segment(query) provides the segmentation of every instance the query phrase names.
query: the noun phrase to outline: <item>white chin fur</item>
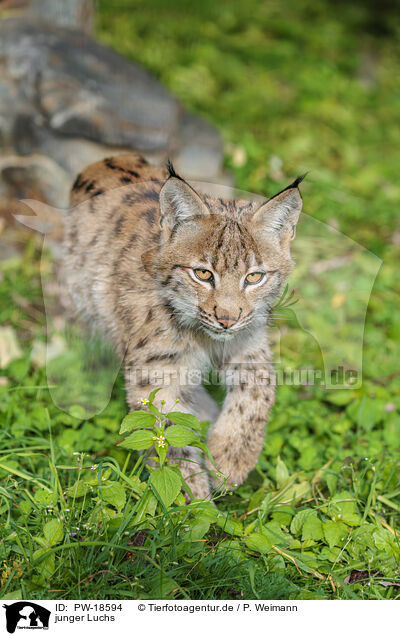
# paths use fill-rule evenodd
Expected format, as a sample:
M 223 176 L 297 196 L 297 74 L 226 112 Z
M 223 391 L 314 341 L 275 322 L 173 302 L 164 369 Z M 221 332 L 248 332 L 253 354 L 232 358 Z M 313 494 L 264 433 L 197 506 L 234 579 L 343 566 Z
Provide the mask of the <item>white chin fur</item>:
M 203 329 L 207 335 L 211 337 L 212 339 L 222 341 L 227 341 L 233 339 L 237 334 L 238 336 L 238 332 L 233 332 L 225 331 L 217 332 L 210 330 L 203 326 Z

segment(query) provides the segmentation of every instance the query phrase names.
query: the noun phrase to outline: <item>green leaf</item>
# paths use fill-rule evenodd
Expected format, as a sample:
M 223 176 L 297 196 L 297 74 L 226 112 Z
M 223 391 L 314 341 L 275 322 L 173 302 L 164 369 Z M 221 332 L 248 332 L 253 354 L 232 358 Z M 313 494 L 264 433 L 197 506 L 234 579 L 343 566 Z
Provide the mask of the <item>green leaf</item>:
M 304 524 L 307 518 L 311 515 L 316 515 L 316 511 L 311 508 L 305 508 L 307 509 L 300 510 L 293 518 L 291 523 L 290 528 L 291 533 L 297 535 L 301 533 Z
M 162 465 L 163 464 L 165 460 L 167 455 L 168 445 L 163 446 L 165 447 L 160 447 L 157 443 L 155 446 L 155 449 L 160 460 L 160 465 Z
M 45 524 L 43 531 L 49 546 L 53 546 L 62 541 L 64 536 L 62 524 L 59 520 L 53 519 Z
M 128 414 L 122 421 L 120 430 L 120 434 L 123 434 L 139 428 L 153 427 L 156 421 L 156 417 L 151 413 L 142 410 L 138 410 Z
M 195 541 L 201 539 L 208 531 L 210 527 L 210 521 L 201 518 L 199 519 L 194 519 L 190 521 L 189 528 L 189 532 L 188 532 L 191 541 Z
M 345 540 L 348 535 L 349 530 L 347 526 L 340 521 L 327 520 L 323 524 L 323 531 L 325 539 L 331 549 L 335 546 L 343 547 Z
M 55 569 L 55 553 L 50 552 L 47 557 L 42 560 L 35 566 L 41 576 L 45 579 L 50 579 L 54 573 Z M 33 558 L 34 560 L 42 556 L 49 551 L 45 548 L 40 548 L 33 553 Z
M 156 389 L 151 392 L 148 399 L 149 399 L 149 403 L 152 404 L 154 400 L 155 396 L 161 389 L 161 387 Z
M 247 547 L 251 550 L 264 554 L 268 553 L 271 549 L 272 545 L 271 541 L 263 534 L 257 532 L 251 534 L 245 539 L 245 543 Z
M 166 428 L 165 432 L 165 436 L 169 443 L 174 447 L 183 447 L 189 445 L 193 441 L 198 441 L 198 439 L 191 430 L 179 425 L 174 425 Z
M 335 405 L 339 406 L 343 406 L 348 404 L 354 399 L 355 393 L 350 389 L 343 389 L 341 390 L 334 390 L 330 392 L 326 391 L 324 397 L 325 400 Z
M 304 522 L 302 530 L 302 540 L 305 541 L 309 540 L 318 541 L 323 539 L 323 525 L 321 521 L 318 517 L 316 511 L 313 511 L 313 514 L 308 515 Z
M 280 458 L 280 456 L 277 457 L 276 476 L 276 480 L 277 488 L 280 489 L 285 486 L 289 478 L 289 472 L 285 464 Z
M 74 405 L 70 407 L 69 411 L 70 415 L 77 419 L 82 420 L 86 419 L 86 412 L 84 408 L 82 406 L 78 405 Z
M 186 426 L 191 428 L 200 429 L 201 425 L 198 419 L 194 415 L 178 412 L 171 412 L 166 414 L 167 418 L 172 422 L 179 425 Z
M 22 500 L 18 507 L 22 515 L 27 516 L 31 513 L 32 509 L 32 503 L 28 500 Z
M 77 481 L 74 485 L 67 489 L 67 493 L 69 497 L 78 498 L 83 496 L 87 493 L 90 488 L 89 484 L 83 481 Z
M 159 496 L 165 507 L 168 508 L 176 498 L 181 488 L 181 481 L 179 476 L 173 469 L 166 466 L 163 467 L 152 472 L 150 478 L 150 483 L 152 487 Z
M 360 515 L 358 514 L 356 502 L 351 492 L 347 491 L 342 491 L 335 494 L 327 505 L 322 508 L 333 520 L 339 520 L 344 522 L 351 526 L 356 526 L 360 525 L 362 520 Z
M 53 507 L 57 504 L 58 498 L 57 494 L 40 489 L 35 492 L 34 497 L 35 503 L 42 507 Z
M 237 521 L 222 514 L 219 514 L 216 520 L 216 524 L 225 532 L 232 535 L 241 537 L 243 534 L 243 524 Z
M 261 533 L 269 539 L 272 544 L 276 544 L 278 545 L 287 542 L 289 537 L 282 531 L 278 522 L 274 521 L 267 522 L 262 528 Z
M 125 504 L 126 500 L 126 493 L 124 488 L 122 484 L 118 482 L 113 482 L 106 485 L 102 485 L 99 489 L 102 500 L 116 507 L 120 512 Z
M 286 490 L 280 495 L 278 499 L 280 504 L 287 503 L 291 503 L 301 499 L 310 491 L 311 487 L 310 483 L 306 481 L 302 481 L 298 483 L 295 483 Z
M 154 434 L 152 431 L 142 430 L 138 430 L 133 433 L 121 442 L 120 446 L 133 450 L 142 450 L 151 448 L 154 442 L 153 438 Z

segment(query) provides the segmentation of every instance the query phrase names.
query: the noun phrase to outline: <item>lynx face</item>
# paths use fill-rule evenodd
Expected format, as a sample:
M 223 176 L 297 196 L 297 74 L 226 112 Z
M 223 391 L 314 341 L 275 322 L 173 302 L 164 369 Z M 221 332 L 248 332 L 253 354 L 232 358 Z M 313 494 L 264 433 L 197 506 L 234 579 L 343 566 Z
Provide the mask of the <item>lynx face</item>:
M 161 287 L 163 296 L 170 310 L 182 325 L 197 330 L 202 330 L 213 339 L 228 340 L 265 322 L 269 311 L 293 265 L 289 251 L 289 245 L 301 208 L 301 199 L 297 186 L 290 187 L 267 202 L 261 205 L 244 201 L 217 201 L 201 197 L 182 179 L 172 175 L 160 191 L 161 225 L 160 247 L 155 255 L 153 268 L 154 274 Z

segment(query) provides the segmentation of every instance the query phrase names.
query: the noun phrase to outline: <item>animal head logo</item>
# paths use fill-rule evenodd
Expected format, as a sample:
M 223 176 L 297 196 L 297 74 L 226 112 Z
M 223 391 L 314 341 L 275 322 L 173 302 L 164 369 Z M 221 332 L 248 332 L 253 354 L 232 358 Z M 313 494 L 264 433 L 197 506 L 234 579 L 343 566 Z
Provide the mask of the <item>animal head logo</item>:
M 49 621 L 51 612 L 45 608 L 35 603 L 28 601 L 21 601 L 8 605 L 4 604 L 6 615 L 6 628 L 8 633 L 13 634 L 17 628 L 22 629 L 48 629 Z

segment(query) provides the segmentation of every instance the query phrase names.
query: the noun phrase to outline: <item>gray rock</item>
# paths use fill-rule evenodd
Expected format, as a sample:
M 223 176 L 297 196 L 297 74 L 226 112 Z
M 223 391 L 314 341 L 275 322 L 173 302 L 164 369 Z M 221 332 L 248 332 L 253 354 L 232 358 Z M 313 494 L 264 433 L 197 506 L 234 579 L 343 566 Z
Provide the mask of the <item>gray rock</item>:
M 138 65 L 130 62 L 110 49 L 101 45 L 85 34 L 38 22 L 31 22 L 26 19 L 11 19 L 0 22 L 0 56 L 4 63 L 3 72 L 8 80 L 18 86 L 20 106 L 17 116 L 23 111 L 23 99 L 36 108 L 36 117 L 29 116 L 33 127 L 46 127 L 58 134 L 81 137 L 106 144 L 133 147 L 139 150 L 154 150 L 166 147 L 171 137 L 177 134 L 180 109 L 178 102 L 144 69 Z
M 181 172 L 192 178 L 218 182 L 221 177 L 222 155 L 222 140 L 214 127 L 184 110 L 180 103 L 146 70 L 99 43 L 86 34 L 29 17 L 0 20 L 0 143 L 3 148 L 0 169 L 0 188 L 2 179 L 20 196 L 25 177 L 30 191 L 34 191 L 34 179 L 38 181 L 38 188 L 52 204 L 64 205 L 68 188 L 75 176 L 87 164 L 117 152 L 139 151 L 155 165 L 171 157 Z M 36 9 L 53 0 L 32 0 L 29 10 L 35 13 Z M 51 186 L 51 174 L 59 175 L 59 188 Z M 69 9 L 83 5 L 87 0 L 72 0 Z M 56 2 L 53 8 L 58 11 L 60 4 Z M 57 21 L 50 11 L 48 18 Z M 19 156 L 30 161 L 17 161 Z
M 28 7 L 27 13 L 35 18 L 45 19 L 50 23 L 70 28 L 77 28 L 88 33 L 92 31 L 94 20 L 94 0 L 30 0 Z

